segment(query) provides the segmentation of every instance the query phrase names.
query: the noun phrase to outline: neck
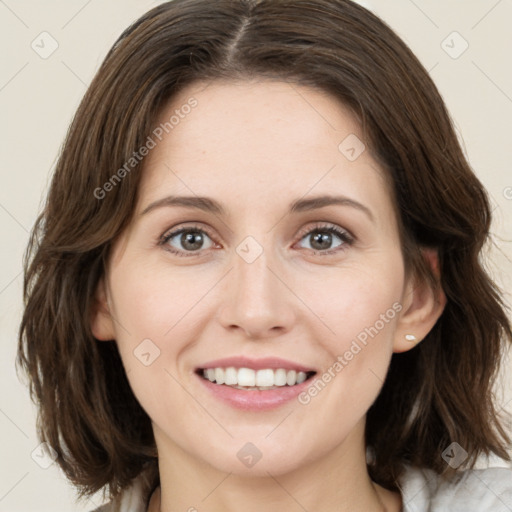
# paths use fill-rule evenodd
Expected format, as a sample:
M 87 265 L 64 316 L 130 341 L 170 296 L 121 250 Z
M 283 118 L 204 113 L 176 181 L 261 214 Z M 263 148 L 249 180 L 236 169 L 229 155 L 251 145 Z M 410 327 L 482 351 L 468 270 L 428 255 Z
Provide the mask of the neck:
M 401 508 L 401 498 L 399 494 L 387 490 L 372 482 L 367 471 L 364 441 L 361 431 L 355 429 L 345 441 L 336 449 L 287 472 L 274 475 L 270 470 L 258 476 L 221 471 L 183 451 L 171 443 L 159 443 L 159 466 L 161 486 L 153 495 L 147 512 L 197 511 L 206 508 L 211 512 L 233 512 L 241 510 L 245 512 L 259 512 L 264 509 L 294 512 L 300 509 L 327 512 L 399 512 Z

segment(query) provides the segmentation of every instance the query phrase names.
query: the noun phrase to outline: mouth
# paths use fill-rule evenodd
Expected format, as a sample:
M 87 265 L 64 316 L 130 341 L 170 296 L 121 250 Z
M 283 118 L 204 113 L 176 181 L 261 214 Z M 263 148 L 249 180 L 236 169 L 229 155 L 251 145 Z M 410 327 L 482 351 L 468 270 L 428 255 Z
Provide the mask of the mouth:
M 196 370 L 196 374 L 203 378 L 203 379 L 220 386 L 225 386 L 244 391 L 267 391 L 274 390 L 286 387 L 294 387 L 312 378 L 317 373 L 314 371 L 304 371 L 292 369 L 278 368 L 265 368 L 256 370 L 251 368 L 243 367 L 237 368 L 232 366 L 230 367 L 220 367 L 200 368 Z
M 208 395 L 233 408 L 248 411 L 262 411 L 277 408 L 291 401 L 295 398 L 310 385 L 317 371 L 302 365 L 278 358 L 252 359 L 244 357 L 235 357 L 205 363 L 200 367 L 195 369 L 195 373 L 201 385 L 202 389 L 206 389 Z

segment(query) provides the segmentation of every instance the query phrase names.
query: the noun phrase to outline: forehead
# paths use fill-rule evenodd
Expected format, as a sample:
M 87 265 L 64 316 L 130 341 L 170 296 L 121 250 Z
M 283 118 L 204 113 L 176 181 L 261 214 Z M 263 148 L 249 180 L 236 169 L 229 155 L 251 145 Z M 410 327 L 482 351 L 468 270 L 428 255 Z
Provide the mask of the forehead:
M 299 142 L 305 144 L 304 149 L 309 147 L 338 149 L 339 137 L 344 134 L 355 134 L 362 140 L 361 129 L 350 109 L 335 98 L 324 91 L 291 83 L 268 80 L 254 80 L 233 82 L 219 81 L 194 84 L 183 90 L 171 100 L 161 113 L 160 122 L 164 123 L 171 118 L 173 113 L 186 112 L 172 128 L 173 140 L 169 141 L 171 145 L 187 147 L 199 141 L 189 139 L 192 133 L 200 137 L 204 147 L 224 149 L 235 142 L 240 150 L 249 150 L 259 147 L 261 156 L 270 154 L 271 150 L 286 149 L 290 143 Z M 193 97 L 197 105 L 192 109 L 185 108 Z M 265 141 L 265 153 L 258 145 Z M 296 147 L 295 150 L 298 155 L 302 147 Z
M 288 203 L 311 192 L 315 194 L 335 192 L 370 196 L 370 200 L 379 201 L 389 195 L 384 173 L 366 150 L 360 124 L 348 107 L 326 92 L 292 83 L 266 80 L 255 81 L 196 83 L 184 89 L 169 102 L 162 111 L 157 125 L 163 128 L 163 134 L 144 162 L 144 173 L 141 185 L 141 197 L 154 200 L 166 192 L 223 196 L 226 201 L 240 199 L 246 206 L 269 207 L 277 201 L 282 202 L 289 196 Z

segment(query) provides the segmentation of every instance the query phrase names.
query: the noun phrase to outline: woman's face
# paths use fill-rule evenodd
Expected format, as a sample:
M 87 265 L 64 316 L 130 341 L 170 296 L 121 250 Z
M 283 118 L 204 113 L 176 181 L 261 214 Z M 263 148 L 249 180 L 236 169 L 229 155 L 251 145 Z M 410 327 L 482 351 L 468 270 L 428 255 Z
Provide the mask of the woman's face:
M 382 172 L 365 148 L 360 127 L 347 109 L 331 96 L 306 87 L 279 82 L 254 82 L 197 84 L 181 92 L 163 112 L 160 121 L 169 125 L 150 135 L 156 144 L 145 158 L 138 206 L 132 223 L 113 248 L 105 284 L 112 322 L 98 314 L 92 328 L 99 340 L 115 338 L 134 394 L 152 421 L 159 454 L 185 458 L 226 472 L 277 475 L 341 452 L 362 455 L 365 414 L 380 392 L 393 351 L 402 351 L 403 316 L 411 305 L 410 288 L 406 281 L 393 200 Z M 242 385 L 243 389 L 207 380 L 203 375 Z M 265 389 L 246 389 L 256 385 Z

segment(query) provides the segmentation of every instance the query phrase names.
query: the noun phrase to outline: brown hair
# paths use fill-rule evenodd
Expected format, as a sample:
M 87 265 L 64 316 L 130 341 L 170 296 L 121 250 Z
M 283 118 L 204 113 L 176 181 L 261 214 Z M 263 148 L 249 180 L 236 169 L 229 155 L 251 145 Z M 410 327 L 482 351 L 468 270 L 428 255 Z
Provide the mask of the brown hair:
M 96 342 L 90 328 L 90 313 L 95 290 L 114 242 L 130 222 L 134 210 L 143 165 L 138 165 L 100 200 L 94 195 L 149 137 L 163 106 L 179 91 L 197 81 L 271 78 L 314 87 L 332 94 L 355 112 L 361 121 L 368 151 L 387 171 L 395 195 L 405 262 L 418 276 L 436 281 L 420 254 L 421 247 L 436 248 L 439 254 L 440 282 L 448 301 L 442 316 L 425 340 L 409 352 L 394 355 L 380 395 L 367 413 L 366 440 L 375 457 L 369 464 L 370 476 L 379 484 L 394 490 L 405 463 L 451 474 L 440 453 L 454 440 L 470 454 L 466 465 L 472 468 L 478 455 L 493 453 L 510 461 L 507 449 L 510 439 L 494 406 L 492 388 L 504 341 L 512 341 L 512 334 L 501 295 L 484 270 L 479 256 L 489 233 L 491 214 L 486 193 L 466 161 L 444 104 L 429 75 L 411 51 L 385 23 L 363 8 L 347 0 L 174 0 L 155 7 L 129 27 L 110 50 L 83 99 L 67 134 L 44 208 L 33 229 L 25 258 L 25 310 L 20 329 L 18 363 L 29 376 L 31 396 L 39 403 L 38 434 L 57 451 L 59 464 L 84 497 L 106 486 L 113 497 L 147 467 L 149 487 L 156 486 L 158 475 L 155 445 L 150 420 L 131 392 L 115 343 Z

